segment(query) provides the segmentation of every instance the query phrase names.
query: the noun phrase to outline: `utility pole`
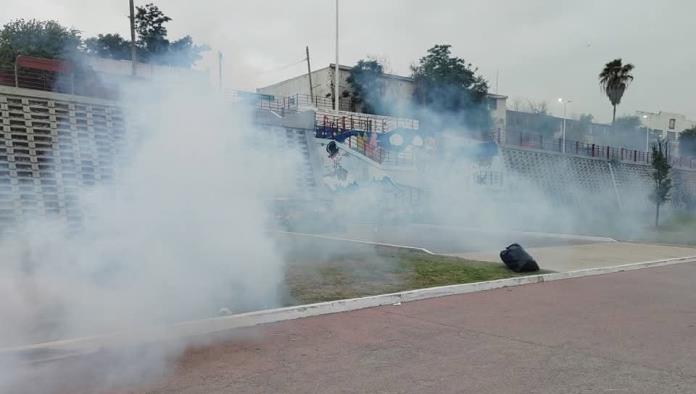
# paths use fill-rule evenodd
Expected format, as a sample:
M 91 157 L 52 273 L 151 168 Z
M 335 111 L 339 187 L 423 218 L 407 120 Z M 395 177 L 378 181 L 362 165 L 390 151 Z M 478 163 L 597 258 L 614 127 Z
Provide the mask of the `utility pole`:
M 499 94 L 499 89 L 498 91 L 499 85 L 499 69 L 497 69 L 496 72 L 496 76 L 495 93 L 498 94 Z
M 136 67 L 137 59 L 136 55 L 135 36 L 135 25 L 134 4 L 134 0 L 129 0 L 130 15 L 129 20 L 130 18 L 130 28 L 131 40 L 130 47 L 131 53 L 132 73 L 135 78 L 137 72 Z
M 336 49 L 335 58 L 335 70 L 334 103 L 336 116 L 338 117 L 339 107 L 339 71 L 340 73 L 339 64 L 339 0 L 335 1 L 336 20 L 336 24 L 335 51 Z M 338 118 L 335 120 L 338 121 Z
M 306 57 L 308 73 L 309 86 L 310 98 L 310 103 L 312 103 L 314 99 L 313 88 L 312 78 L 311 71 L 311 67 L 309 49 L 307 45 L 306 47 Z

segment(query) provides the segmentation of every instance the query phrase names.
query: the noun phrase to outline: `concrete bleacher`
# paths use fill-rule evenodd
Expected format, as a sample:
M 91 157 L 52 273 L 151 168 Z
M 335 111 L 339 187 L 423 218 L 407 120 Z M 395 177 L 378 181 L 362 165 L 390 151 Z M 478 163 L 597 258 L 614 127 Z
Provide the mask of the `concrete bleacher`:
M 511 148 L 505 148 L 500 151 L 504 160 L 506 172 L 514 174 L 520 179 L 526 180 L 553 198 L 552 201 L 560 203 L 577 203 L 577 189 L 583 190 L 594 193 L 604 193 L 609 188 L 613 187 L 607 162 L 595 159 L 588 159 L 534 150 Z M 505 179 L 515 179 L 515 177 L 509 176 Z
M 107 182 L 115 177 L 115 157 L 124 142 L 127 121 L 115 101 L 17 88 L 0 86 L 0 230 L 34 217 L 53 216 L 71 224 L 80 222 L 79 189 L 102 182 Z M 551 203 L 591 206 L 601 204 L 608 209 L 625 206 L 649 207 L 648 196 L 652 188 L 651 165 L 596 157 L 568 154 L 514 146 L 501 146 L 500 151 L 502 165 L 486 183 L 493 183 L 500 192 L 514 192 L 515 182 L 530 184 L 550 198 Z M 259 126 L 259 142 L 275 152 L 293 155 L 298 173 L 287 193 L 294 198 L 326 197 L 321 181 L 327 164 L 322 162 L 325 140 L 315 138 L 316 112 L 289 112 L 280 117 L 266 109 L 253 118 Z M 366 141 L 364 137 L 353 136 L 341 146 L 346 156 L 343 165 L 369 181 L 387 178 L 396 184 L 395 190 L 407 190 L 409 196 L 420 193 L 426 184 L 413 159 L 393 165 L 388 158 L 379 161 L 359 151 L 365 151 Z M 675 187 L 672 193 L 675 205 L 682 206 L 696 200 L 696 170 L 675 167 L 672 172 Z M 487 174 L 479 171 L 472 174 L 478 179 Z
M 550 198 L 552 202 L 562 204 L 574 204 L 579 206 L 603 203 L 610 200 L 616 208 L 627 207 L 634 209 L 654 209 L 649 197 L 653 187 L 652 170 L 651 165 L 565 154 L 526 148 L 505 146 L 501 150 L 507 172 L 537 187 Z M 677 208 L 683 207 L 696 199 L 696 170 L 681 168 L 673 168 L 671 173 L 673 181 L 672 200 L 669 206 Z M 506 179 L 516 178 L 508 176 Z
M 81 214 L 79 209 L 78 190 L 82 187 L 109 180 L 113 178 L 115 152 L 119 150 L 125 133 L 125 121 L 122 111 L 111 101 L 10 87 L 0 86 L 0 228 L 7 228 L 19 222 L 48 215 L 58 218 L 72 224 L 79 222 Z

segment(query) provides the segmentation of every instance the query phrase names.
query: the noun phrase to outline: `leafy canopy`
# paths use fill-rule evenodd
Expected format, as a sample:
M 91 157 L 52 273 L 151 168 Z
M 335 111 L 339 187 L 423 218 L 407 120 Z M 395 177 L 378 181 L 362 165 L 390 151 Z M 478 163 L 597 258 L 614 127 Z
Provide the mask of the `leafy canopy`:
M 600 85 L 602 89 L 608 97 L 612 105 L 619 105 L 622 97 L 627 87 L 634 78 L 631 73 L 635 66 L 629 63 L 624 65 L 621 58 L 619 58 L 607 63 L 599 75 Z
M 82 40 L 79 30 L 62 26 L 57 22 L 18 19 L 4 25 L 0 31 L 0 64 L 13 64 L 18 54 L 47 58 L 70 59 L 81 53 L 101 57 L 122 60 L 130 60 L 130 41 L 117 34 L 103 34 Z M 190 67 L 201 58 L 201 53 L 208 50 L 207 46 L 194 44 L 193 39 L 188 35 L 173 41 L 168 39 L 166 24 L 173 19 L 167 16 L 154 4 L 147 4 L 136 9 L 135 24 L 137 35 L 136 50 L 139 61 L 174 66 Z
M 616 118 L 614 125 L 616 129 L 623 130 L 635 130 L 641 127 L 641 122 L 639 116 L 623 116 Z
M 118 34 L 99 34 L 98 36 L 89 38 L 84 41 L 85 48 L 85 52 L 92 55 L 104 58 L 109 58 L 117 60 L 130 60 L 130 41 L 126 40 Z
M 382 101 L 385 86 L 382 78 L 384 73 L 383 67 L 377 60 L 359 60 L 357 64 L 352 68 L 347 81 L 351 86 L 353 93 L 353 102 L 362 106 L 362 112 L 372 114 L 383 113 L 381 100 Z
M 672 188 L 672 182 L 670 174 L 671 167 L 666 153 L 666 146 L 662 141 L 658 141 L 652 148 L 652 160 L 654 187 L 650 197 L 656 205 L 656 210 L 655 225 L 658 226 L 659 222 L 659 207 L 670 199 L 670 192 Z
M 696 127 L 692 127 L 694 128 L 687 129 L 681 132 L 679 136 L 679 152 L 681 156 L 685 157 L 692 156 L 696 156 Z
M 67 28 L 52 20 L 46 21 L 18 19 L 4 25 L 0 31 L 0 64 L 13 64 L 17 55 L 24 55 L 47 58 L 65 59 L 74 56 L 80 49 L 82 42 L 79 31 L 72 28 Z

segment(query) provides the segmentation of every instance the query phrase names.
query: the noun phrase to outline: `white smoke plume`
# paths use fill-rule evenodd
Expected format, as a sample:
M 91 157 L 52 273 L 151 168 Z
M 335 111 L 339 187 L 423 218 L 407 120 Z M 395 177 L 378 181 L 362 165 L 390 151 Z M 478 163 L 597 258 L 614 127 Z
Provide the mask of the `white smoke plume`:
M 141 82 L 122 87 L 121 103 L 129 123 L 128 140 L 120 156 L 116 179 L 113 183 L 82 190 L 80 196 L 84 219 L 79 231 L 70 230 L 59 221 L 37 219 L 0 243 L 0 317 L 0 347 L 18 346 L 41 342 L 121 331 L 216 315 L 220 307 L 236 311 L 278 306 L 283 275 L 283 261 L 267 233 L 273 219 L 268 206 L 275 196 L 286 194 L 294 185 L 296 160 L 293 153 L 264 149 L 262 132 L 253 127 L 248 114 L 208 88 L 179 81 Z M 156 362 L 148 358 L 147 365 L 140 365 L 136 359 L 126 362 L 130 369 L 152 367 Z M 11 384 L 14 373 L 0 372 L 0 384 Z

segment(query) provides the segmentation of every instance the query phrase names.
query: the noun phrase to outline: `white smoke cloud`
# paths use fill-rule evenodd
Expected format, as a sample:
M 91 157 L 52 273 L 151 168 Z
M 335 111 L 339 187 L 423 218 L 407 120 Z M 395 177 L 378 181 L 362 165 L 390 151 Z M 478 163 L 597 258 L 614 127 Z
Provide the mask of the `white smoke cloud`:
M 288 194 L 294 185 L 296 156 L 276 145 L 271 151 L 264 147 L 263 131 L 252 127 L 249 115 L 206 87 L 188 85 L 180 80 L 157 83 L 143 82 L 123 87 L 121 103 L 129 123 L 129 134 L 114 183 L 80 191 L 80 198 L 84 219 L 78 231 L 72 231 L 59 221 L 37 218 L 0 243 L 0 317 L 0 348 L 133 329 L 191 319 L 214 316 L 222 307 L 235 311 L 276 306 L 279 302 L 279 287 L 283 278 L 283 260 L 267 233 L 271 218 L 268 204 L 275 196 Z M 152 367 L 128 359 L 129 369 Z M 11 377 L 0 372 L 0 386 Z

